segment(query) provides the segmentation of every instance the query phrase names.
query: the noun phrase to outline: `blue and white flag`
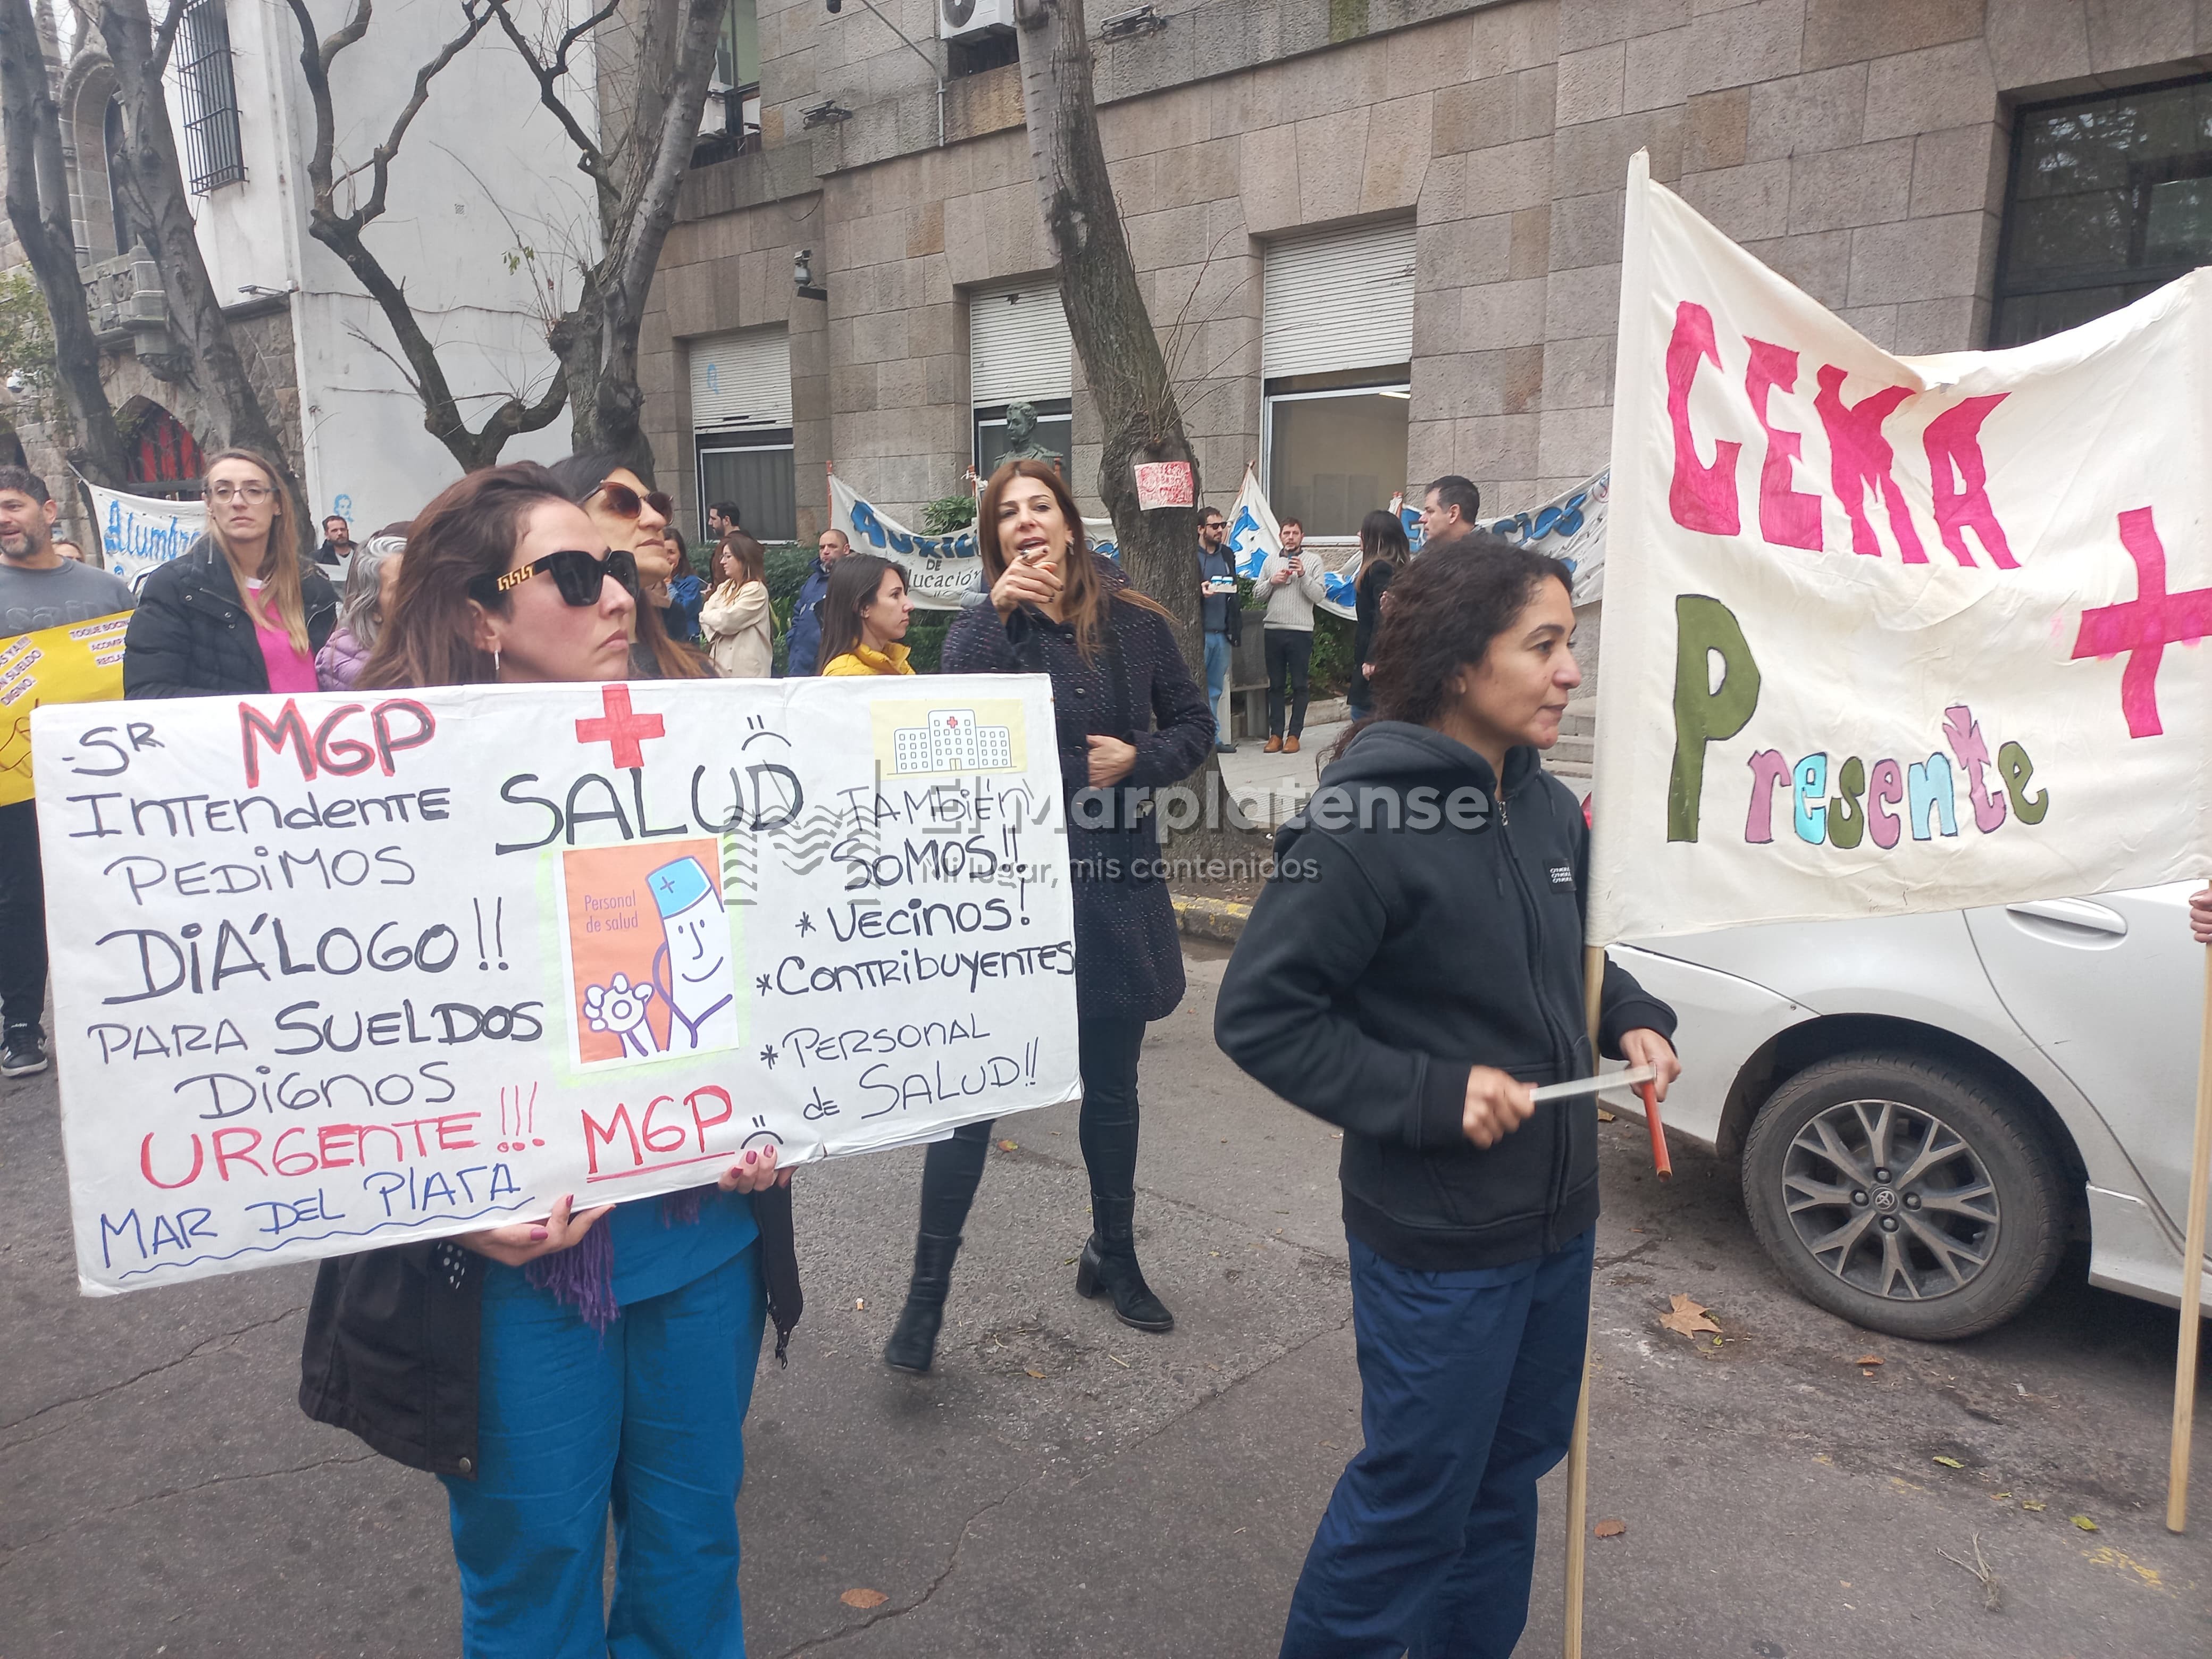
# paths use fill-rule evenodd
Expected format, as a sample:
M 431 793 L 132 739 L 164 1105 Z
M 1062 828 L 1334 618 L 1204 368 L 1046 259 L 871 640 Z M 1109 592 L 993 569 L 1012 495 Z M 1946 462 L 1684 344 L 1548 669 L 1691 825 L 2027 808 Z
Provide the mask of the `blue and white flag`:
M 1230 513 L 1226 542 L 1239 574 L 1257 582 L 1266 559 L 1281 550 L 1280 529 L 1253 469 L 1248 466 L 1240 492 Z M 1362 557 L 1358 544 L 1318 546 L 1310 541 L 1300 551 L 1302 560 L 1318 560 L 1323 566 L 1324 598 L 1318 602 L 1321 608 L 1346 619 L 1356 618 L 1356 588 Z
M 102 549 L 100 565 L 137 588 L 154 568 L 184 554 L 205 531 L 207 515 L 204 502 L 141 497 L 105 489 L 80 478 L 93 501 Z

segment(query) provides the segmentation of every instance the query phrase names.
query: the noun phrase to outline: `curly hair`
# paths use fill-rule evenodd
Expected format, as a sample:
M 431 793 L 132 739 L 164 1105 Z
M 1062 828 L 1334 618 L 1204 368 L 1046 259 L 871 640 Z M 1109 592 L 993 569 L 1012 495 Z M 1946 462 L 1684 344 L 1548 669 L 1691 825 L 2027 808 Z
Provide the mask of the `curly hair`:
M 1485 532 L 1471 532 L 1441 554 L 1413 559 L 1401 568 L 1388 591 L 1373 644 L 1373 713 L 1346 732 L 1331 754 L 1340 756 L 1369 724 L 1381 720 L 1429 726 L 1438 715 L 1448 696 L 1449 681 L 1462 665 L 1480 663 L 1494 640 L 1512 627 L 1546 580 L 1558 581 L 1571 593 L 1571 572 L 1564 563 Z

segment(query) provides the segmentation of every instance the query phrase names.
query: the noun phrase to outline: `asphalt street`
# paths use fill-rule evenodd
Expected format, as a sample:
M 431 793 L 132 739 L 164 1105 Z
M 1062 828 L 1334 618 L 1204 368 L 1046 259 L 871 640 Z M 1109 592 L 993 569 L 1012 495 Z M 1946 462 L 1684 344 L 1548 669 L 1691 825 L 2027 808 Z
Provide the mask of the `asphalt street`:
M 1210 1040 L 1218 959 L 1193 961 L 1191 996 L 1148 1040 L 1139 1236 L 1148 1273 L 1181 1322 L 1166 1338 L 1129 1332 L 1070 1288 L 1088 1219 L 1073 1107 L 1006 1121 L 968 1236 L 936 1376 L 901 1377 L 877 1359 L 904 1287 L 920 1154 L 880 1154 L 799 1174 L 798 1218 L 809 1306 L 787 1370 L 764 1363 L 749 1426 L 744 1584 L 755 1656 L 1269 1656 L 1315 1521 L 1360 1431 L 1332 1132 L 1243 1079 Z M 2196 1528 L 2178 1539 L 2161 1526 L 2174 1314 L 2086 1286 L 2078 1249 L 2050 1291 L 2010 1327 L 1949 1347 L 1871 1337 L 1796 1300 L 1755 1248 L 1728 1165 L 1678 1149 L 1671 1185 L 1653 1180 L 1639 1125 L 1608 1127 L 1596 1292 L 1592 1515 L 1625 1526 L 1591 1547 L 1586 1651 L 1599 1656 L 1752 1656 L 1758 1659 L 2198 1659 L 2212 1649 L 2212 1412 L 2198 1409 Z M 0 1085 L 0 1279 L 8 1313 L 0 1372 L 0 1659 L 118 1659 L 122 1656 L 440 1656 L 458 1651 L 457 1593 L 439 1486 L 301 1417 L 293 1399 L 309 1270 L 287 1267 L 94 1301 L 76 1294 L 52 1076 Z M 1552 1477 L 1526 1656 L 1559 1651 L 1562 1483 Z M 1723 1335 L 1691 1340 L 1657 1322 L 1676 1291 L 1711 1308 Z

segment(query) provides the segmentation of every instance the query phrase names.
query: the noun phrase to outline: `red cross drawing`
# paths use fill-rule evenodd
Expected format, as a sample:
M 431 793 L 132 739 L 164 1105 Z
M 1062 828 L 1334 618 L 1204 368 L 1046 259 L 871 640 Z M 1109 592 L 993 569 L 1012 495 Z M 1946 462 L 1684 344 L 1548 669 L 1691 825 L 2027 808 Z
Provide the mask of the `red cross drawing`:
M 2138 570 L 2138 597 L 2133 601 L 2084 611 L 2072 657 L 2107 659 L 2124 652 L 2129 657 L 2122 676 L 2122 708 L 2131 738 L 2160 735 L 2163 729 L 2156 702 L 2156 679 L 2166 644 L 2194 643 L 2212 635 L 2212 587 L 2168 593 L 2165 550 L 2154 526 L 2152 507 L 2124 510 L 2118 516 L 2120 538 Z
M 626 769 L 641 768 L 644 761 L 640 739 L 659 738 L 665 733 L 660 714 L 635 715 L 632 711 L 627 685 L 617 684 L 602 687 L 604 717 L 575 720 L 576 740 L 582 744 L 609 742 L 614 766 Z

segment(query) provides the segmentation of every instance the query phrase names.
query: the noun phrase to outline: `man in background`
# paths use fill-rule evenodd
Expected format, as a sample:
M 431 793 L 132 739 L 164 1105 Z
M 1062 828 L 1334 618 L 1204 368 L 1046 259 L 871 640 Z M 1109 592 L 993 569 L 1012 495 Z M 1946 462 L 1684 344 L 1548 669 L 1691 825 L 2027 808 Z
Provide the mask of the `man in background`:
M 849 540 L 842 531 L 830 528 L 817 538 L 817 555 L 794 602 L 789 626 L 786 678 L 809 678 L 817 673 L 821 633 L 818 605 L 826 595 L 830 568 L 850 551 Z
M 1200 544 L 1198 551 L 1205 670 L 1208 700 L 1217 714 L 1217 750 L 1226 754 L 1237 751 L 1229 724 L 1223 710 L 1223 696 L 1229 679 L 1232 652 L 1241 635 L 1242 605 L 1237 592 L 1234 559 L 1225 545 L 1226 522 L 1219 510 L 1204 507 L 1199 512 Z
M 741 528 L 738 506 L 733 501 L 723 501 L 708 505 L 706 522 L 710 556 L 712 548 L 726 534 Z
M 1446 475 L 1435 480 L 1425 491 L 1422 513 L 1423 540 L 1419 552 L 1425 553 L 1446 548 L 1472 532 L 1480 515 L 1480 501 L 1479 488 L 1462 475 Z
M 323 520 L 325 538 L 317 550 L 315 558 L 319 564 L 337 568 L 344 565 L 354 553 L 356 545 L 351 538 L 348 521 L 343 516 L 331 514 Z
M 24 468 L 0 465 L 0 640 L 130 611 L 134 603 L 129 586 L 113 574 L 60 556 L 51 536 L 58 509 L 40 477 Z M 0 1077 L 19 1077 L 45 1071 L 49 1063 L 40 1023 L 46 994 L 47 957 L 42 876 L 34 799 L 0 805 Z
M 1263 753 L 1298 753 L 1309 697 L 1309 677 L 1313 641 L 1314 605 L 1325 596 L 1324 568 L 1320 561 L 1303 558 L 1303 526 L 1297 517 L 1284 517 L 1279 522 L 1281 550 L 1264 561 L 1257 586 L 1267 599 L 1263 624 L 1269 731 Z
M 88 562 L 82 547 L 72 541 L 57 538 L 52 544 L 54 550 L 61 558 L 81 564 Z

